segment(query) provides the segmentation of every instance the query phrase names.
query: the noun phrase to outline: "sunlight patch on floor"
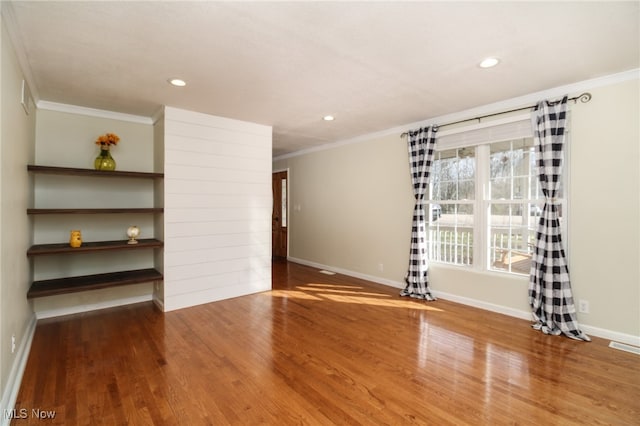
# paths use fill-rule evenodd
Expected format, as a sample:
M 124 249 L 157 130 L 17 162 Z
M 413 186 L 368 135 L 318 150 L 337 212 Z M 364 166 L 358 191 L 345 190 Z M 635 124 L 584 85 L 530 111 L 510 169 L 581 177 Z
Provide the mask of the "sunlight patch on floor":
M 430 311 L 441 312 L 444 310 L 441 309 L 407 300 L 386 300 L 375 298 L 356 296 L 352 296 L 328 294 L 321 294 L 320 296 L 332 301 L 342 303 L 349 303 L 398 308 L 408 308 L 418 310 L 423 310 Z
M 332 288 L 336 288 L 357 289 L 362 289 L 363 287 L 358 286 L 342 285 L 334 284 L 314 283 L 308 283 L 304 285 L 313 287 Z
M 375 296 L 388 298 L 393 296 L 381 293 L 375 293 L 365 292 L 357 290 L 346 290 L 326 288 L 317 288 L 298 286 L 297 288 L 301 290 L 311 291 L 316 292 L 324 292 L 346 294 L 350 294 L 368 296 Z
M 442 312 L 445 310 L 423 303 L 419 300 L 408 298 L 399 298 L 401 297 L 377 292 L 368 292 L 362 287 L 356 286 L 322 283 L 305 283 L 307 284 L 297 286 L 293 289 L 277 289 L 263 294 L 275 297 L 321 301 L 325 301 L 397 308 L 407 308 L 416 310 L 427 311 Z
M 263 293 L 264 294 L 271 296 L 287 298 L 299 299 L 314 300 L 322 300 L 322 299 L 311 294 L 302 291 L 290 290 L 272 290 L 271 292 Z

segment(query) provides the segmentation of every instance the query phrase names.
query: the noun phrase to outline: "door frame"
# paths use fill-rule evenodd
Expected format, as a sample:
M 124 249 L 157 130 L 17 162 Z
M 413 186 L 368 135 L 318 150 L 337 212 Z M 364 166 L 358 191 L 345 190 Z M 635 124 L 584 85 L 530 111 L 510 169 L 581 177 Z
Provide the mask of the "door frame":
M 287 193 L 286 202 L 287 226 L 287 236 L 286 259 L 288 260 L 289 256 L 290 246 L 290 226 L 291 222 L 290 207 L 289 209 L 290 203 L 291 193 L 290 189 L 291 185 L 291 178 L 290 167 L 285 167 L 287 168 L 272 169 L 272 177 L 274 173 L 287 172 L 287 185 L 286 189 Z M 271 249 L 273 249 L 273 240 L 271 243 Z M 273 214 L 271 219 L 273 222 Z M 276 202 L 273 199 L 272 202 Z

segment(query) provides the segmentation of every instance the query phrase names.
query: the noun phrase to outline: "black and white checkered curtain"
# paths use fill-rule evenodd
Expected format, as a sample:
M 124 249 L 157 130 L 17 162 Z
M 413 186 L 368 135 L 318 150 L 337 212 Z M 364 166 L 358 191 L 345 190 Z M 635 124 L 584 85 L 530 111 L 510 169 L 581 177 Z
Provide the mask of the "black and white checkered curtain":
M 563 146 L 566 134 L 565 127 L 567 104 L 567 95 L 560 102 L 552 103 L 545 101 L 539 102 L 532 113 L 532 120 L 539 178 L 545 202 L 538 226 L 535 251 L 532 260 L 529 285 L 529 302 L 531 306 L 535 323 L 533 327 L 547 334 L 557 335 L 562 334 L 575 339 L 589 341 L 591 339 L 579 329 L 571 288 L 567 263 L 563 247 L 556 195 L 560 187 L 563 157 Z
M 425 199 L 429 186 L 429 177 L 435 151 L 437 127 L 431 126 L 408 133 L 408 144 L 410 168 L 415 199 L 413 218 L 409 266 L 405 280 L 407 284 L 405 288 L 399 295 L 408 296 L 431 301 L 435 299 L 432 295 L 428 286 L 427 231 L 427 217 L 425 211 Z

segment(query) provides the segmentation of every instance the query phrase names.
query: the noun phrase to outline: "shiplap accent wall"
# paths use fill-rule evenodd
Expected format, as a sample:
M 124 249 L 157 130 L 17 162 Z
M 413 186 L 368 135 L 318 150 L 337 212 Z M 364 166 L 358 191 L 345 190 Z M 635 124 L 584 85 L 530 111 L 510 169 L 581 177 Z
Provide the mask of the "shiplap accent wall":
M 172 108 L 165 106 L 164 119 L 165 171 L 164 210 L 164 310 L 168 311 L 271 289 L 271 173 L 272 131 L 271 127 Z

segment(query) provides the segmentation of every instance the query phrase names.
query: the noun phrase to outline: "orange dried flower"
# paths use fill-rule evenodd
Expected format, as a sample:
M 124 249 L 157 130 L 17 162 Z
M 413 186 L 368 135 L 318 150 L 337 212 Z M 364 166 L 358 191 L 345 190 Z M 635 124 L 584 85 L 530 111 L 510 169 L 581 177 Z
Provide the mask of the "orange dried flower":
M 116 134 L 112 133 L 107 133 L 103 135 L 102 135 L 97 138 L 95 142 L 97 145 L 108 146 L 113 145 L 117 145 L 120 139 Z

